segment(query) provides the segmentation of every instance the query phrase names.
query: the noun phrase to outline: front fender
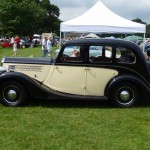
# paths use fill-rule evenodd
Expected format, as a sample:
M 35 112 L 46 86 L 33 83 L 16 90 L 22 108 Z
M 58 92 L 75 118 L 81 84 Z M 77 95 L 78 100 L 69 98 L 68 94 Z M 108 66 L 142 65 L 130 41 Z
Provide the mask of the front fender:
M 135 85 L 142 90 L 147 91 L 145 92 L 150 92 L 150 87 L 149 83 L 146 82 L 146 81 L 134 76 L 128 75 L 120 75 L 122 76 L 117 76 L 112 79 L 107 85 L 105 89 L 105 95 L 109 97 L 111 94 L 113 88 L 118 84 L 122 82 L 131 82 L 135 84 Z
M 5 68 L 1 66 L 0 67 L 0 74 L 1 74 L 7 71 L 6 68 Z
M 5 72 L 1 74 L 0 75 L 0 84 L 9 80 L 17 81 L 21 83 L 25 88 L 29 94 L 30 95 L 33 97 L 38 98 L 47 98 L 48 96 L 48 90 L 45 90 L 47 89 L 41 87 L 40 83 L 26 75 L 22 73 L 18 72 Z

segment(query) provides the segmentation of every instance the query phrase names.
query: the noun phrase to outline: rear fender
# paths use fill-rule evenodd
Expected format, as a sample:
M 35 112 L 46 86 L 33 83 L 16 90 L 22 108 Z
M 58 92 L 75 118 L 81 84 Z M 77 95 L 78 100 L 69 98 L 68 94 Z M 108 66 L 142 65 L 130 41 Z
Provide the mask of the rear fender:
M 112 89 L 118 84 L 122 82 L 128 82 L 132 83 L 131 82 L 137 86 L 137 88 L 138 88 L 145 91 L 150 92 L 150 87 L 148 83 L 144 80 L 140 79 L 140 78 L 128 75 L 123 75 L 121 76 L 117 76 L 110 81 L 107 85 L 105 89 L 105 96 L 110 97 L 111 95 Z

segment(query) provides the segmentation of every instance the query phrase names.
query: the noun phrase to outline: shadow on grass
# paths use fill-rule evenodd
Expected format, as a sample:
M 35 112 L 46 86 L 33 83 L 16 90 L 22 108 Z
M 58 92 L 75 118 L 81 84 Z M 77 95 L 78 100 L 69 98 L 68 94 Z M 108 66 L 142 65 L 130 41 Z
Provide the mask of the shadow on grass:
M 45 107 L 49 107 L 54 108 L 52 107 L 59 108 L 118 108 L 114 106 L 110 101 L 106 100 L 99 100 L 101 101 L 95 100 L 64 100 L 60 99 L 52 100 L 41 100 L 33 99 L 29 101 L 27 105 L 29 107 L 34 107 L 38 106 Z M 139 103 L 134 106 L 132 107 L 134 108 L 143 107 L 147 108 L 145 107 L 150 107 L 150 100 L 144 101 L 143 101 Z
M 102 100 L 101 101 L 93 100 L 63 100 L 59 99 L 55 100 L 40 100 L 34 99 L 30 101 L 29 101 L 27 106 L 32 107 L 36 106 L 49 107 L 64 108 L 113 108 L 113 106 L 110 102 L 105 100 L 106 101 Z

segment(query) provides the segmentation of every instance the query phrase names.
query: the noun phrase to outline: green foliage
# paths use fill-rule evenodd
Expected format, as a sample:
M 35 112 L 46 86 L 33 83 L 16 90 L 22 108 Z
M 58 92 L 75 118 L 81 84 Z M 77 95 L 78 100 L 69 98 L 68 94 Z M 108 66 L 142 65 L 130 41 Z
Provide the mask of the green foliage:
M 150 37 L 150 24 L 148 25 L 147 26 L 147 32 L 146 33 L 147 37 Z
M 150 37 L 150 24 L 146 24 L 148 23 L 142 21 L 141 19 L 138 18 L 131 20 L 138 23 L 145 24 L 146 26 L 146 37 Z M 139 35 L 141 34 L 136 34 Z
M 58 18 L 59 16 L 59 10 L 57 6 L 53 5 L 52 6 L 48 0 L 39 1 L 31 0 L 1 0 L 0 7 L 0 29 L 1 33 L 6 34 L 16 35 L 17 34 L 22 36 L 29 35 L 33 35 L 33 33 L 51 32 L 52 31 L 57 29 L 58 31 L 58 25 L 56 26 L 52 25 L 60 22 Z
M 60 14 L 59 9 L 56 5 L 51 4 L 50 0 L 2 0 L 0 2 L 0 33 L 2 34 L 15 35 L 25 36 L 29 36 L 31 37 L 34 33 L 38 33 L 40 34 L 46 32 L 52 32 L 58 34 L 59 34 L 59 30 L 61 21 L 58 18 Z M 138 18 L 131 20 L 140 23 L 146 24 L 147 28 L 146 37 L 150 37 L 150 32 L 149 25 L 145 22 Z M 120 37 L 122 36 L 118 34 L 114 36 L 116 37 Z
M 59 12 L 59 8 L 56 6 L 52 4 L 51 5 L 49 0 L 43 0 L 39 3 L 40 5 L 46 12 L 45 16 L 44 16 L 40 26 L 39 31 L 40 33 L 44 32 L 42 33 L 47 32 L 55 32 L 56 34 L 60 34 L 59 33 L 60 20 L 58 18 L 60 14 Z
M 141 19 L 138 18 L 131 20 L 138 23 L 145 24 L 146 26 L 147 23 L 142 21 Z

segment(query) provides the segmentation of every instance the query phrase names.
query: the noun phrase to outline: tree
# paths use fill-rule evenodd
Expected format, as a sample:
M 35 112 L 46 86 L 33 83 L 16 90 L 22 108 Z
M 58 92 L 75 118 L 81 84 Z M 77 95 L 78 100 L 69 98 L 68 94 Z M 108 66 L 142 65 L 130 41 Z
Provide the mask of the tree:
M 13 35 L 17 35 L 16 34 L 24 36 L 28 35 L 32 36 L 35 33 L 49 32 L 51 31 L 58 30 L 58 25 L 60 22 L 59 18 L 58 20 L 59 13 L 59 9 L 57 6 L 53 5 L 50 4 L 49 0 L 6 0 L 1 0 L 0 7 L 0 29 L 1 33 Z
M 138 23 L 145 24 L 146 26 L 147 23 L 142 21 L 141 19 L 138 18 L 131 20 Z
M 39 31 L 39 32 L 43 33 L 41 32 L 52 32 L 59 33 L 60 22 L 61 22 L 58 18 L 60 14 L 59 11 L 60 11 L 58 7 L 52 4 L 51 4 L 49 0 L 44 0 L 40 1 L 39 5 L 40 3 L 40 5 L 46 12 L 42 22 L 41 23 Z
M 148 26 L 147 24 L 146 36 L 146 37 L 150 37 L 150 23 Z
M 38 23 L 44 15 L 45 11 L 40 7 L 33 1 L 29 0 L 10 0 L 4 1 L 6 0 L 1 0 L 0 7 L 0 22 L 1 20 L 0 28 L 2 32 L 2 33 L 24 35 L 31 35 L 39 28 Z
M 137 18 L 132 20 L 132 21 L 139 23 L 141 23 L 146 25 L 146 37 L 150 37 L 150 24 L 146 24 L 148 23 L 142 21 L 141 19 Z

